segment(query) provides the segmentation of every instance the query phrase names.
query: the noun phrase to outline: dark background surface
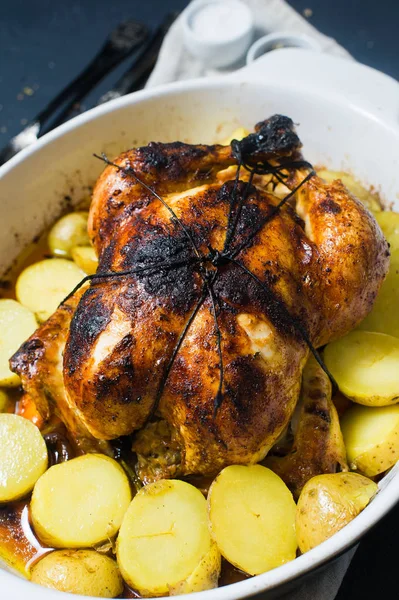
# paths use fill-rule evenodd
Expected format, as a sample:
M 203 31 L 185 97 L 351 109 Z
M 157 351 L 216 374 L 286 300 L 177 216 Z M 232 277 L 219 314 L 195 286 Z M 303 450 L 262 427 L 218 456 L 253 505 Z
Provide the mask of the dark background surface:
M 80 71 L 94 55 L 111 29 L 124 18 L 133 17 L 155 27 L 170 10 L 181 10 L 187 4 L 186 0 L 148 0 L 141 2 L 134 0 L 74 0 L 67 2 L 59 0 L 2 0 L 0 15 L 0 147 L 44 107 L 50 99 Z M 335 38 L 351 52 L 356 59 L 399 78 L 399 0 L 334 0 L 291 0 L 290 4 L 302 14 L 305 9 L 311 23 L 325 33 Z M 367 600 L 377 596 L 387 599 L 399 597 L 396 591 L 399 556 L 399 506 L 362 541 L 338 595 L 338 600 Z M 109 89 L 126 67 L 126 62 L 101 84 L 84 103 L 89 108 L 103 92 Z

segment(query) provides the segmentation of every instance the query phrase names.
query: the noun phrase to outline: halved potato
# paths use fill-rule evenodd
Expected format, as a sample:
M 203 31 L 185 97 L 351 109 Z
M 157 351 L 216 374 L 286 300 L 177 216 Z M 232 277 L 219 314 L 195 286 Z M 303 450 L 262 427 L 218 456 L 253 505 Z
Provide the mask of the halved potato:
M 320 474 L 308 481 L 304 487 L 298 501 L 296 520 L 296 529 L 299 547 L 302 553 L 306 552 L 324 541 L 341 529 L 361 512 L 375 495 L 378 490 L 377 484 L 367 478 L 355 473 Z
M 347 452 L 348 463 L 351 469 L 359 471 L 370 477 L 377 475 L 385 471 L 394 465 L 399 458 L 399 405 L 375 408 L 363 406 L 354 406 L 347 411 L 343 417 L 341 423 L 342 431 Z
M 17 415 L 2 413 L 0 417 L 0 503 L 7 502 L 20 498 L 30 492 L 39 478 L 46 471 L 48 460 L 47 447 L 38 428 L 29 421 Z
M 296 506 L 291 493 L 280 477 L 267 468 L 259 465 L 247 466 L 234 465 L 224 468 L 211 485 L 208 496 L 208 507 L 211 526 L 211 534 L 221 553 L 230 563 L 249 574 L 254 575 L 270 570 L 295 558 L 297 545 L 295 530 L 295 518 Z
M 375 211 L 373 212 L 381 211 L 381 204 L 377 194 L 365 188 L 360 182 L 356 180 L 354 176 L 344 172 L 333 171 L 325 169 L 317 170 L 317 174 L 328 183 L 330 183 L 338 179 L 342 181 L 342 182 L 353 195 L 357 198 L 370 210 Z
M 35 317 L 32 311 L 11 299 L 0 299 L 0 385 L 8 387 L 15 387 L 20 384 L 20 380 L 19 376 L 11 372 L 9 365 L 9 359 L 18 349 L 21 345 L 36 329 L 38 325 Z
M 26 268 L 20 275 L 16 283 L 16 295 L 21 304 L 32 310 L 40 321 L 44 321 L 52 315 L 63 300 L 72 290 L 86 275 L 74 262 L 64 259 L 46 259 L 33 264 Z
M 72 258 L 79 268 L 83 270 L 86 274 L 90 275 L 96 273 L 98 265 L 98 259 L 93 248 L 90 246 L 75 246 L 71 251 Z
M 169 588 L 169 595 L 173 596 L 208 590 L 217 588 L 221 569 L 221 556 L 217 546 L 213 541 L 210 550 L 200 561 L 198 565 L 190 575 L 186 579 Z
M 88 454 L 51 467 L 36 483 L 31 499 L 31 513 L 33 525 L 40 539 L 51 547 L 60 548 L 76 548 L 92 546 L 114 536 L 118 530 L 131 499 L 131 490 L 126 474 L 116 461 L 103 455 L 95 454 Z
M 211 539 L 208 526 L 206 502 L 200 491 L 188 483 L 177 480 L 161 480 L 144 487 L 136 494 L 123 520 L 117 542 L 117 555 L 118 563 L 125 581 L 142 595 L 151 597 L 166 594 L 181 583 L 187 581 L 196 571 L 195 578 L 214 582 L 219 573 L 215 574 L 213 578 L 209 572 L 209 564 L 206 558 L 211 549 Z M 220 569 L 220 563 L 214 562 L 214 567 Z
M 61 257 L 71 257 L 71 252 L 72 248 L 78 245 L 84 246 L 89 244 L 90 242 L 87 230 L 88 212 L 80 211 L 70 213 L 62 217 L 54 224 L 49 233 L 48 240 L 48 245 L 50 250 L 53 255 Z
M 48 554 L 32 567 L 31 581 L 38 584 L 65 592 L 87 596 L 107 598 L 114 598 L 123 592 L 123 582 L 115 561 L 93 550 L 60 550 Z
M 375 332 L 359 331 L 353 331 L 344 337 L 327 345 L 324 354 L 325 363 L 338 383 L 340 391 L 355 402 L 370 406 L 385 406 L 399 401 L 399 339 L 389 335 Z

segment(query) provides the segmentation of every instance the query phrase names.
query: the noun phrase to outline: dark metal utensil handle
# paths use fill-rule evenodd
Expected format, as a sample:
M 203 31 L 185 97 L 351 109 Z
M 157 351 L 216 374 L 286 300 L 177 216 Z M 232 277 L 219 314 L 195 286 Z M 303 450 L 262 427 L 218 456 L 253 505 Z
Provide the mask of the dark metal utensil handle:
M 46 130 L 55 128 L 65 120 L 75 104 L 77 103 L 118 64 L 130 54 L 144 43 L 148 37 L 149 31 L 146 26 L 133 20 L 129 20 L 119 25 L 110 35 L 106 42 L 91 62 L 82 73 L 77 76 L 38 116 L 39 120 L 42 122 L 46 121 L 60 104 L 68 100 L 68 103 L 62 111 Z
M 168 14 L 156 30 L 126 73 L 120 78 L 112 89 L 101 96 L 98 102 L 99 105 L 113 99 L 119 97 L 137 90 L 144 86 L 147 79 L 156 63 L 163 41 L 170 27 L 178 15 L 178 13 L 174 12 Z
M 78 102 L 114 67 L 145 42 L 148 37 L 149 31 L 146 26 L 133 20 L 129 20 L 118 25 L 108 37 L 105 43 L 89 65 L 67 86 L 18 134 L 0 151 L 0 165 L 7 161 L 18 152 L 29 145 L 39 137 L 65 120 L 74 105 Z M 55 121 L 49 123 L 52 117 L 56 117 Z

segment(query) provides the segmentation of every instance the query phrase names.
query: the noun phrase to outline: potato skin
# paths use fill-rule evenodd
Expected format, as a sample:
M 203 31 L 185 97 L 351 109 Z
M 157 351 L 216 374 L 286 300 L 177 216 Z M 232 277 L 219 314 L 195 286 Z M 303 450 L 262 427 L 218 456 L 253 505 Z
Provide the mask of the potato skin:
M 113 598 L 121 594 L 123 590 L 123 581 L 115 561 L 93 550 L 60 550 L 48 554 L 33 566 L 31 573 L 31 581 L 38 584 L 61 591 L 88 596 L 108 598 Z
M 296 530 L 299 547 L 302 553 L 306 552 L 326 540 L 345 526 L 363 510 L 378 490 L 377 484 L 364 476 L 354 473 L 322 474 L 313 478 L 304 486 L 297 505 L 296 522 Z
M 201 560 L 197 567 L 188 578 L 174 586 L 170 587 L 169 594 L 170 596 L 174 596 L 213 589 L 218 587 L 218 581 L 221 570 L 221 556 L 216 544 L 213 542 L 209 551 Z
M 391 406 L 381 407 L 352 406 L 344 415 L 341 422 L 349 465 L 352 470 L 356 470 L 369 477 L 373 477 L 391 468 L 399 458 L 399 404 Z

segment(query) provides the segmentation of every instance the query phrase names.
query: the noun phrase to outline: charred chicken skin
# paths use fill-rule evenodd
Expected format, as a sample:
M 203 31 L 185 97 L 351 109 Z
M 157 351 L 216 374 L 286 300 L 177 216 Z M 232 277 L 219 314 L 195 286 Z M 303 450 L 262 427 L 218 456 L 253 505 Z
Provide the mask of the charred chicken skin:
M 317 176 L 299 154 L 301 145 L 290 119 L 277 115 L 257 125 L 255 133 L 229 147 L 154 143 L 124 153 L 105 168 L 95 187 L 89 216 L 89 234 L 99 258 L 98 275 L 81 297 L 70 324 L 63 360 L 64 384 L 68 407 L 94 439 L 107 440 L 133 434 L 133 448 L 138 453 L 140 478 L 148 481 L 161 477 L 215 474 L 226 465 L 256 463 L 263 459 L 287 425 L 300 395 L 302 372 L 311 350 L 345 334 L 359 323 L 370 310 L 389 266 L 388 246 L 373 216 L 338 180 L 329 185 Z M 288 189 L 283 201 L 272 188 L 282 181 Z M 21 366 L 13 359 L 14 370 L 20 372 Z

